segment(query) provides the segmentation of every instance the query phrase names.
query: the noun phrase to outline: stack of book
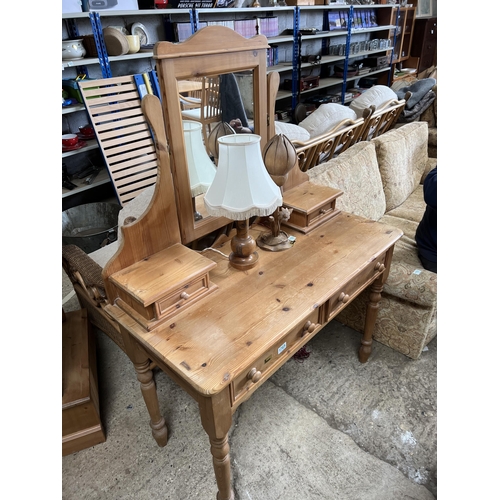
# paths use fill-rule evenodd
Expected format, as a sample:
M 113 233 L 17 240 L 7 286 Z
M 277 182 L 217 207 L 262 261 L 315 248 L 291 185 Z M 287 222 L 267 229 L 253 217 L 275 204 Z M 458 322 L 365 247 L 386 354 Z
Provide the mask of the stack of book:
M 279 64 L 278 46 L 276 45 L 270 45 L 270 47 L 267 51 L 267 66 L 274 66 Z
M 181 42 L 185 40 L 190 37 L 193 33 L 192 34 L 191 22 L 178 22 L 174 23 L 175 35 L 177 42 Z M 207 26 L 207 22 L 198 22 L 198 29 Z
M 241 35 L 246 38 L 250 38 L 254 36 L 259 32 L 260 28 L 258 18 L 252 19 L 234 20 L 234 30 Z
M 259 33 L 268 37 L 279 36 L 278 17 L 266 17 L 264 18 L 258 18 L 259 28 Z
M 358 9 L 354 10 L 351 27 L 354 29 L 358 29 L 374 27 L 378 26 L 376 13 L 375 9 Z M 336 11 L 332 11 L 328 13 L 329 29 L 330 31 L 334 30 L 347 29 L 349 18 L 349 10 L 338 10 Z

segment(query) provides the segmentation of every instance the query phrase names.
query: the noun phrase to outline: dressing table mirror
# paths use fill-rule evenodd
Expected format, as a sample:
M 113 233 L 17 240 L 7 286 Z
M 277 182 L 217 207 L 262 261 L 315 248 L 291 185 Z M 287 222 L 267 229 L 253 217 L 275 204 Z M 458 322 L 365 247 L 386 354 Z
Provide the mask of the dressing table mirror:
M 197 196 L 195 204 L 193 202 L 183 128 L 183 119 L 179 94 L 185 86 L 183 82 L 208 77 L 216 77 L 227 74 L 246 74 L 250 80 L 248 84 L 253 104 L 252 123 L 254 133 L 261 136 L 261 148 L 265 146 L 268 140 L 268 101 L 266 67 L 266 51 L 269 46 L 266 36 L 257 35 L 249 39 L 224 26 L 209 26 L 199 30 L 184 42 L 177 43 L 167 42 L 158 42 L 154 48 L 154 56 L 160 87 L 163 112 L 165 119 L 167 138 L 170 150 L 170 157 L 182 243 L 186 245 L 230 223 L 229 219 L 205 215 L 197 220 L 194 215 L 194 208 L 202 212 L 203 206 L 203 195 Z

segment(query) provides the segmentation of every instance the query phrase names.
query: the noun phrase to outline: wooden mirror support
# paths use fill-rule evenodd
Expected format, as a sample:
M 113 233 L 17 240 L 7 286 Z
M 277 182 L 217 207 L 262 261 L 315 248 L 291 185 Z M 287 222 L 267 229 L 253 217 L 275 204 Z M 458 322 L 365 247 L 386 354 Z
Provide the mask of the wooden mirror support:
M 142 109 L 154 135 L 158 159 L 157 180 L 153 196 L 145 212 L 135 221 L 122 227 L 122 238 L 120 246 L 103 270 L 103 277 L 109 302 L 117 305 L 146 329 L 152 330 L 181 310 L 189 306 L 217 288 L 210 282 L 209 271 L 216 266 L 214 262 L 183 245 L 180 240 L 180 236 L 165 128 L 160 101 L 157 96 L 147 95 L 142 100 Z
M 158 42 L 154 48 L 154 55 L 161 92 L 163 113 L 165 117 L 167 138 L 170 145 L 170 157 L 177 202 L 177 209 L 182 243 L 186 245 L 232 222 L 224 217 L 208 217 L 195 221 L 193 215 L 193 209 L 183 131 L 178 82 L 195 78 L 242 72 L 252 73 L 254 132 L 262 137 L 261 146 L 266 145 L 268 138 L 267 107 L 266 51 L 269 46 L 266 36 L 258 35 L 251 38 L 245 38 L 229 28 L 222 26 L 209 26 L 199 30 L 184 42 L 177 43 L 167 42 Z

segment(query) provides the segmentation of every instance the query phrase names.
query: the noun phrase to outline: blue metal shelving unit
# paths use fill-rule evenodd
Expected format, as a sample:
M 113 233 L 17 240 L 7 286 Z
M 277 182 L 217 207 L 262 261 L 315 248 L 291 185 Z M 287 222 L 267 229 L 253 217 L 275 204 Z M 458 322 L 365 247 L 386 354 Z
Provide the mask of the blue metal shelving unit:
M 300 18 L 300 9 L 297 5 L 294 9 L 293 20 L 293 50 L 292 73 L 292 110 L 294 110 L 298 103 L 299 87 L 299 44 L 302 42 L 299 40 Z
M 108 78 L 112 77 L 112 74 L 107 53 L 103 35 L 99 12 L 90 12 L 89 15 L 94 37 L 98 54 L 99 62 L 103 78 Z

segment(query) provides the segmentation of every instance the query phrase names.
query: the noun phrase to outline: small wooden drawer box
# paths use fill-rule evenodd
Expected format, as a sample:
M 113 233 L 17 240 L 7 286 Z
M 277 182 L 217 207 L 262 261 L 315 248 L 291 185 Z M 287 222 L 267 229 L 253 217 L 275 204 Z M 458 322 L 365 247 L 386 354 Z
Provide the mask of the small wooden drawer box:
M 209 270 L 216 266 L 215 262 L 180 244 L 176 244 L 128 267 L 112 275 L 110 281 L 117 291 L 116 304 L 148 330 L 153 329 L 180 311 L 185 309 L 217 288 L 209 279 Z
M 293 209 L 289 219 L 281 224 L 286 225 L 306 234 L 319 225 L 339 214 L 340 210 L 336 208 L 336 199 L 344 193 L 340 190 L 325 186 L 321 186 L 313 184 L 309 182 L 305 182 L 283 193 L 283 206 Z

